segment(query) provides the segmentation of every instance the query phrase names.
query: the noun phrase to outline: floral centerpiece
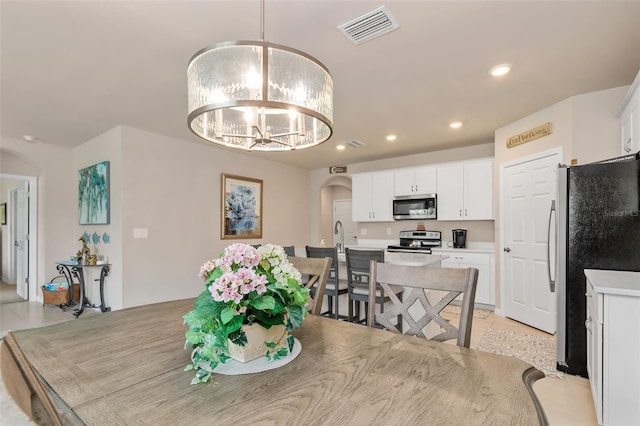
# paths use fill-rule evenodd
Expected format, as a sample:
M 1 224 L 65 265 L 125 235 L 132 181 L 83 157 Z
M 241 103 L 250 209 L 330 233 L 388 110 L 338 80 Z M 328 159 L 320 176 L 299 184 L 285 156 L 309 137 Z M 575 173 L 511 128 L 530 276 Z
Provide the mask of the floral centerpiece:
M 289 354 L 293 348 L 294 338 L 287 333 L 300 327 L 307 312 L 306 307 L 310 291 L 301 284 L 301 274 L 288 260 L 281 246 L 269 244 L 257 249 L 248 244 L 234 243 L 227 247 L 219 258 L 206 262 L 201 268 L 200 275 L 205 283 L 205 289 L 196 299 L 195 308 L 183 317 L 189 328 L 185 335 L 186 339 L 185 349 L 192 347 L 192 362 L 184 369 L 197 371 L 191 384 L 209 382 L 213 370 L 218 364 L 223 363 L 233 356 L 231 349 L 247 345 L 247 326 L 258 325 L 266 329 L 279 326 L 283 330 L 274 341 L 264 341 L 264 356 L 271 360 L 278 359 Z

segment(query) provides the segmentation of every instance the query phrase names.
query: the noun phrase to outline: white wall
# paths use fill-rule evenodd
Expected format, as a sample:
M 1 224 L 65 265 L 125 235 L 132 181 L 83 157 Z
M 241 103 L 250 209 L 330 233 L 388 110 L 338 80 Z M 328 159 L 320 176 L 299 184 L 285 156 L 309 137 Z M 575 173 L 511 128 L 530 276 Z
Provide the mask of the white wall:
M 123 172 L 123 141 L 122 137 L 123 127 L 118 126 L 84 143 L 73 150 L 74 200 L 73 209 L 70 213 L 75 221 L 75 231 L 70 238 L 73 242 L 73 246 L 68 256 L 74 255 L 81 247 L 79 239 L 85 232 L 91 236 L 95 233 L 102 237 L 106 232 L 110 237 L 110 243 L 104 243 L 102 238 L 98 244 L 86 241 L 92 253 L 98 252 L 102 256 L 106 257 L 111 265 L 109 274 L 105 281 L 104 293 L 107 305 L 116 310 L 126 306 L 123 295 L 125 284 L 123 277 L 124 264 L 123 259 L 123 238 L 122 234 L 123 214 L 123 189 L 125 185 L 122 178 Z M 109 183 L 110 223 L 106 225 L 79 225 L 78 214 L 78 204 L 77 171 L 104 161 L 109 161 L 110 175 Z M 99 285 L 94 280 L 99 278 L 100 268 L 85 268 L 85 287 L 88 295 L 93 303 L 99 304 Z
M 251 243 L 293 245 L 301 247 L 308 243 L 309 215 L 309 178 L 307 170 L 255 157 L 250 154 L 217 147 L 211 144 L 189 142 L 131 128 L 123 127 L 122 134 L 122 223 L 124 307 L 196 296 L 203 288 L 198 273 L 203 262 L 219 255 L 226 246 L 236 241 Z M 221 173 L 244 176 L 263 180 L 263 238 L 258 240 L 221 240 Z M 147 228 L 148 239 L 133 239 L 134 228 Z
M 309 208 L 309 174 L 307 170 L 207 144 L 180 140 L 122 126 L 113 129 L 73 149 L 58 147 L 42 143 L 28 144 L 18 139 L 2 139 L 2 173 L 21 174 L 27 163 L 37 172 L 39 191 L 38 284 L 57 274 L 54 261 L 68 258 L 80 248 L 79 238 L 83 232 L 102 234 L 106 231 L 111 237 L 111 244 L 101 243 L 95 246 L 113 265 L 105 286 L 106 304 L 115 309 L 162 301 L 192 297 L 202 292 L 203 286 L 198 276 L 200 265 L 205 261 L 219 255 L 223 248 L 236 240 L 221 240 L 220 231 L 221 173 L 264 179 L 263 238 L 259 240 L 238 240 L 249 243 L 273 243 L 303 247 L 309 240 L 310 219 Z M 77 170 L 106 160 L 110 161 L 110 225 L 79 226 L 77 216 Z M 148 239 L 133 239 L 133 228 L 148 228 Z M 97 285 L 93 282 L 92 301 L 98 302 Z M 12 162 L 5 160 L 12 155 L 19 159 Z

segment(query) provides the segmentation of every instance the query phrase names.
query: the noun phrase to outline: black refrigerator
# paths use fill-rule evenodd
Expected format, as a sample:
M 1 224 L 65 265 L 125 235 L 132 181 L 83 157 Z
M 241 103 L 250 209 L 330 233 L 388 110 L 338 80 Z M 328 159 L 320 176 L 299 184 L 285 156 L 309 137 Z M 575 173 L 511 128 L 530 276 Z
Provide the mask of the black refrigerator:
M 640 153 L 596 163 L 576 166 L 560 165 L 558 171 L 558 191 L 556 217 L 556 271 L 555 282 L 557 321 L 556 347 L 557 357 L 557 369 L 567 373 L 587 377 L 586 316 L 586 279 L 583 269 L 597 269 L 631 271 L 640 271 Z

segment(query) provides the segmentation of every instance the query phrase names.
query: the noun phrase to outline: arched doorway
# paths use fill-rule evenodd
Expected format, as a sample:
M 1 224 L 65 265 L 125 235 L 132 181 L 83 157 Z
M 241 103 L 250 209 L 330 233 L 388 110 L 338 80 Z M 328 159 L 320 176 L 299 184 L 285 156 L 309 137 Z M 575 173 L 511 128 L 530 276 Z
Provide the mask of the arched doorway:
M 351 204 L 352 194 L 351 190 L 352 184 L 350 176 L 334 176 L 326 180 L 320 189 L 320 219 L 321 223 L 320 230 L 320 238 L 325 241 L 326 246 L 334 246 L 342 240 L 342 235 L 336 233 L 336 221 L 340 220 L 343 228 L 338 230 L 343 233 L 345 246 L 356 245 L 356 226 L 351 219 Z

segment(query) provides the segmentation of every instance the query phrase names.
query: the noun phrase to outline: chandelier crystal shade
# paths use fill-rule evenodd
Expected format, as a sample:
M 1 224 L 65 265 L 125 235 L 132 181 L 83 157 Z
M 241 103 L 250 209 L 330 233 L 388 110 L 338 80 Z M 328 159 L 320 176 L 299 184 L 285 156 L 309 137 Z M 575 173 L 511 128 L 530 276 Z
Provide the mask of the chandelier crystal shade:
M 188 87 L 188 123 L 190 130 L 203 139 L 229 147 L 252 151 L 281 151 L 311 147 L 328 140 L 332 134 L 333 108 L 333 81 L 327 68 L 317 60 L 303 52 L 284 46 L 261 41 L 233 41 L 220 43 L 196 53 L 189 62 L 187 73 Z

